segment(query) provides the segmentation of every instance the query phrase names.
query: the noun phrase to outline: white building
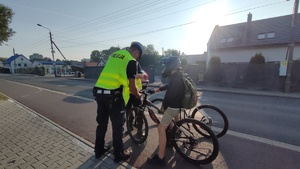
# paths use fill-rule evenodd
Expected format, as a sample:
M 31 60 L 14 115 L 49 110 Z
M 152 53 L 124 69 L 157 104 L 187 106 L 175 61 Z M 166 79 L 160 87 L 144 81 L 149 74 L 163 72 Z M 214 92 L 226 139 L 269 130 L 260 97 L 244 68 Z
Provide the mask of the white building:
M 23 68 L 28 68 L 32 66 L 32 62 L 24 56 L 21 54 L 16 54 L 12 56 L 11 57 L 4 61 L 3 60 L 3 64 L 4 68 L 9 68 L 11 73 L 15 73 L 16 71 L 16 69 Z

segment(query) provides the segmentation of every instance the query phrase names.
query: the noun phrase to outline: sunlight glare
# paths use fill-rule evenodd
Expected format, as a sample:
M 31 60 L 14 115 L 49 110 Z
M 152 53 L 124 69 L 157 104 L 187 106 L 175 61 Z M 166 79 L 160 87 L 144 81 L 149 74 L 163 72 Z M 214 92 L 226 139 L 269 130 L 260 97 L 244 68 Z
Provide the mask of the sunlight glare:
M 207 5 L 205 5 L 194 12 L 193 17 L 189 20 L 196 21 L 196 23 L 189 26 L 187 28 L 185 39 L 183 39 L 181 46 L 183 47 L 181 51 L 191 51 L 188 53 L 184 53 L 187 54 L 201 54 L 205 51 L 207 50 L 207 43 L 213 30 L 216 25 L 218 25 L 222 24 L 222 19 L 224 18 L 224 14 L 227 10 L 227 0 L 220 0 L 222 1 L 217 1 Z

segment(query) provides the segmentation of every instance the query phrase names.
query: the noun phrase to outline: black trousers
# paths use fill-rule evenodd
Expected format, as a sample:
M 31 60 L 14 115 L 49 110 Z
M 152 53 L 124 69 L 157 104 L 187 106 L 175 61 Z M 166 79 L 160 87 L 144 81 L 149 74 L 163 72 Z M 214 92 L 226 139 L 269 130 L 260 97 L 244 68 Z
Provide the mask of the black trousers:
M 123 153 L 124 148 L 123 141 L 122 139 L 123 135 L 122 131 L 123 127 L 124 111 L 122 111 L 125 107 L 122 95 L 118 96 L 109 95 L 105 94 L 96 94 L 97 108 L 97 115 L 96 120 L 98 124 L 96 131 L 95 152 L 96 153 L 102 153 L 104 150 L 105 139 L 105 135 L 107 131 L 108 123 L 109 118 L 110 118 L 112 125 L 113 143 L 114 151 L 114 155 L 118 154 Z

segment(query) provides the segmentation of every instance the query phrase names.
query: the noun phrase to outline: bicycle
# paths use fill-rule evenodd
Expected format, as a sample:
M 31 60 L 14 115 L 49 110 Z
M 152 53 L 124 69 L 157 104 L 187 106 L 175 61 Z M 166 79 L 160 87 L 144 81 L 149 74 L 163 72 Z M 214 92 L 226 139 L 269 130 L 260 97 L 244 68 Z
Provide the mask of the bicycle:
M 210 129 L 214 132 L 217 137 L 218 138 L 219 138 L 225 135 L 228 129 L 229 125 L 229 123 L 227 117 L 223 111 L 216 107 L 212 105 L 201 105 L 193 109 L 182 109 L 183 112 L 186 117 L 184 118 L 190 118 L 197 119 L 205 124 L 210 127 Z M 154 104 L 162 110 L 163 109 L 162 105 L 163 99 L 161 98 L 157 98 L 151 101 Z M 201 132 L 201 129 L 197 129 L 198 132 Z
M 172 120 L 173 128 L 167 127 L 167 139 L 170 145 L 174 147 L 177 153 L 186 160 L 193 163 L 198 164 L 207 164 L 213 161 L 217 157 L 219 150 L 219 146 L 217 138 L 212 130 L 206 125 L 200 121 L 190 118 L 183 118 L 180 114 L 180 120 L 178 121 Z M 148 136 L 148 132 L 149 128 L 147 119 L 144 113 L 147 107 L 151 119 L 157 124 L 160 122 L 154 112 L 155 111 L 159 112 L 159 114 L 163 114 L 163 111 L 152 103 L 151 101 L 147 99 L 148 93 L 153 93 L 149 91 L 141 91 L 143 97 L 142 104 L 138 107 L 131 108 L 127 112 L 126 122 L 128 133 L 130 137 L 134 143 L 140 144 L 145 142 Z

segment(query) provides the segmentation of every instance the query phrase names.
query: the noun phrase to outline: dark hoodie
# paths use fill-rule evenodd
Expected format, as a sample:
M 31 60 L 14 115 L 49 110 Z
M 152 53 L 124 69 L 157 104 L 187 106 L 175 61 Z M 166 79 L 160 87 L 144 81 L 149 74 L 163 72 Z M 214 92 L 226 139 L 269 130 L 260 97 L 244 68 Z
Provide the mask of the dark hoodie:
M 165 95 L 163 103 L 164 109 L 168 108 L 166 107 L 175 108 L 181 108 L 181 104 L 184 94 L 185 91 L 183 90 L 185 89 L 181 71 L 177 71 L 169 76 L 169 83 L 166 85 L 159 88 L 160 91 L 167 90 Z

